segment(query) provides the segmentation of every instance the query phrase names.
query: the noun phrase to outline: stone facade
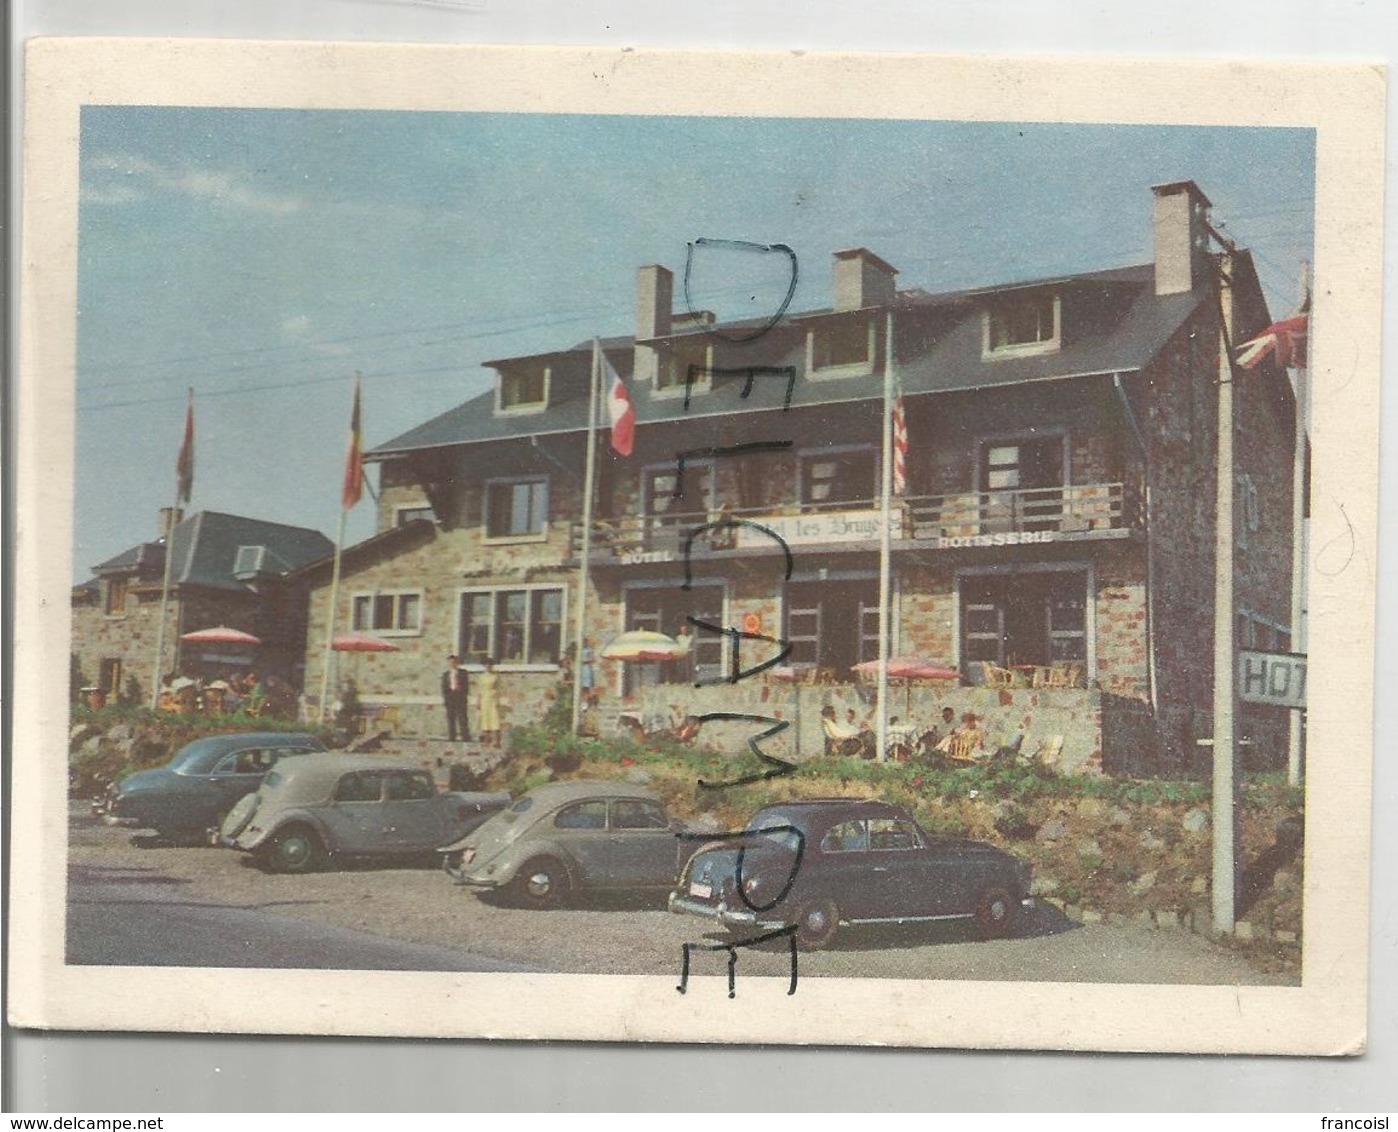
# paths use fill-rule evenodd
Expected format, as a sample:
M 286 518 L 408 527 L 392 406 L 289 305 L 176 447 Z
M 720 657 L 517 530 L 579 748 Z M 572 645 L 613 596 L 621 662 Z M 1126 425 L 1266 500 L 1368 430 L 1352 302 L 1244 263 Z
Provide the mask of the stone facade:
M 165 626 L 163 672 L 208 678 L 253 670 L 299 688 L 306 635 L 304 593 L 284 583 L 282 574 L 267 572 L 241 583 L 234 573 L 239 545 L 272 545 L 280 561 L 319 556 L 330 543 L 314 531 L 208 512 L 183 520 L 175 530 L 176 568 L 172 576 Z M 155 673 L 164 572 L 164 543 L 144 543 L 94 569 L 98 577 L 73 591 L 71 652 L 76 671 L 86 685 L 101 687 L 108 697 L 148 702 Z M 222 625 L 254 635 L 262 644 L 253 647 L 198 644 L 180 640 L 183 634 Z
M 877 641 L 878 541 L 884 316 L 867 322 L 870 350 L 860 359 L 857 311 L 816 312 L 777 324 L 753 351 L 671 317 L 665 268 L 641 269 L 637 336 L 601 347 L 626 382 L 638 416 L 634 451 L 623 460 L 600 437 L 589 593 L 578 595 L 584 406 L 593 351 L 584 344 L 537 358 L 489 362 L 502 376 L 545 365 L 550 385 L 544 403 L 504 406 L 498 390 L 381 447 L 380 532 L 430 506 L 436 525 L 422 538 L 377 538 L 347 553 L 335 624 L 352 625 L 361 602 L 410 596 L 414 623 L 388 630 L 400 653 L 339 658 L 365 702 L 387 709 L 396 727 L 426 735 L 441 727 L 436 680 L 447 653 L 517 645 L 500 661 L 508 725 L 538 720 L 556 697 L 572 647 L 577 602 L 585 601 L 584 636 L 596 651 L 618 632 L 641 627 L 676 633 L 694 616 L 728 631 L 697 630 L 691 658 L 702 688 L 675 666 L 595 662 L 606 717 L 627 709 L 666 720 L 675 712 L 778 709 L 800 719 L 772 747 L 802 757 L 818 747 L 820 706 L 866 699 L 850 670 Z M 890 650 L 958 668 L 963 687 L 907 691 L 905 708 L 929 721 L 944 706 L 981 715 L 987 727 L 1056 749 L 1065 768 L 1172 774 L 1195 766 L 1196 740 L 1211 733 L 1214 535 L 1219 303 L 1213 262 L 1197 252 L 1201 207 L 1175 207 L 1203 195 L 1184 183 L 1157 191 L 1156 238 L 1163 258 L 1152 267 L 1038 284 L 1053 332 L 992 357 L 992 326 L 1026 291 L 946 299 L 914 293 L 894 309 L 894 366 L 906 383 L 907 493 L 892 509 Z M 1290 450 L 1294 405 L 1261 370 L 1236 380 L 1240 508 L 1236 570 L 1242 645 L 1286 647 L 1290 558 Z M 983 661 L 1025 670 L 1076 665 L 1076 688 L 982 689 Z M 562 623 L 508 627 L 501 603 L 538 590 L 562 593 Z M 713 367 L 694 388 L 688 408 L 656 376 L 678 356 L 695 356 L 701 342 Z M 1227 309 L 1240 328 L 1266 317 L 1256 280 L 1240 260 Z M 749 403 L 741 366 L 760 362 L 811 394 L 783 404 L 769 383 Z M 1254 763 L 1275 762 L 1272 733 L 1284 714 L 1244 711 Z M 778 638 L 791 645 L 787 672 L 706 686 L 772 659 Z M 327 624 L 327 569 L 310 580 L 312 625 Z M 517 482 L 547 484 L 547 524 L 524 515 L 537 501 Z M 323 644 L 307 649 L 308 689 L 317 689 Z M 837 274 L 855 260 L 878 267 L 883 261 L 858 249 L 837 256 Z M 502 523 L 528 535 L 488 537 Z M 735 660 L 728 634 L 742 633 Z

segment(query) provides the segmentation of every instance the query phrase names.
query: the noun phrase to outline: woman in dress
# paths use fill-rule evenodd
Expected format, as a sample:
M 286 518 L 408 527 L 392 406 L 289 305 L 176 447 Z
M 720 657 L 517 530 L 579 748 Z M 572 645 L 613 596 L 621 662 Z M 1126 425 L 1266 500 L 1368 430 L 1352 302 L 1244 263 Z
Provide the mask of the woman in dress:
M 493 659 L 487 659 L 484 664 L 484 671 L 474 680 L 477 692 L 478 732 L 483 746 L 501 746 L 501 731 L 498 690 L 499 676 L 495 669 Z

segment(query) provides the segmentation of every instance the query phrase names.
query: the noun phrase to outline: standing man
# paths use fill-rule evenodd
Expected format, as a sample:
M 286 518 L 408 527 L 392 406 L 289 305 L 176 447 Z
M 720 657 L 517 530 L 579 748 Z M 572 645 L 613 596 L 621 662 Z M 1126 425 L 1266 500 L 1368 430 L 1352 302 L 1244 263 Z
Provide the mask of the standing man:
M 467 719 L 468 681 L 467 673 L 458 667 L 459 659 L 455 653 L 448 657 L 448 667 L 441 677 L 441 688 L 447 719 L 449 741 L 471 741 Z

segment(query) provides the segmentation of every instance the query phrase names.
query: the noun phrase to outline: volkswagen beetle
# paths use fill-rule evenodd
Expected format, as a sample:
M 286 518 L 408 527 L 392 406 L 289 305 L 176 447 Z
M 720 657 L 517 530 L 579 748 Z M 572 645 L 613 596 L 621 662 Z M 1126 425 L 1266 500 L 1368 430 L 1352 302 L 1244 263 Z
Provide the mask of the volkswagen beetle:
M 585 889 L 655 889 L 661 892 L 673 886 L 682 859 L 681 826 L 669 817 L 659 797 L 645 788 L 625 783 L 581 780 L 548 784 L 533 790 L 467 836 L 442 848 L 446 870 L 459 884 L 483 892 L 496 890 L 515 903 L 543 909 L 561 903 L 569 894 Z

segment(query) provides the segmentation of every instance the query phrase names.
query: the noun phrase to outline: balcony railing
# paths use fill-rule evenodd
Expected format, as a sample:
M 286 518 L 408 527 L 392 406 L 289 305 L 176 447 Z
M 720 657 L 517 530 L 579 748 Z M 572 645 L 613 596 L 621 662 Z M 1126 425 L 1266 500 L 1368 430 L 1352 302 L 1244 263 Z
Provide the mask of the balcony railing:
M 1119 537 L 1141 522 L 1137 491 L 1119 482 L 1009 491 L 968 492 L 896 499 L 890 513 L 893 541 L 947 548 Z M 858 499 L 818 504 L 737 508 L 629 516 L 594 521 L 592 555 L 639 562 L 682 558 L 688 542 L 691 555 L 704 556 L 721 551 L 772 550 L 772 537 L 747 524 L 713 528 L 727 520 L 746 520 L 778 535 L 786 544 L 859 545 L 878 541 L 883 517 L 877 499 Z M 581 553 L 581 523 L 572 525 L 573 555 Z

